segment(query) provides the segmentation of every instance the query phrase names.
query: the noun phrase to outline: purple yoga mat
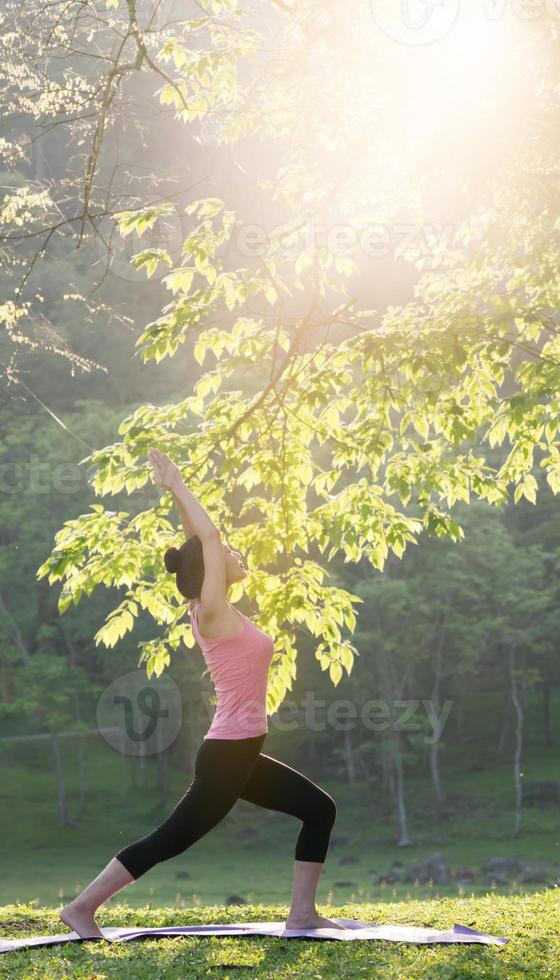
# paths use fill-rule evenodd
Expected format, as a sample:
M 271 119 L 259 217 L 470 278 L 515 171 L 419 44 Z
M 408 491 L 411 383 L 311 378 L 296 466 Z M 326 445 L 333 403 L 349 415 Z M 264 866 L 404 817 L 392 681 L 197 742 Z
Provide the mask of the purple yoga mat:
M 221 925 L 168 926 L 149 928 L 140 927 L 134 928 L 107 927 L 103 929 L 106 939 L 81 940 L 74 931 L 63 934 L 17 939 L 0 939 L 0 954 L 27 948 L 55 945 L 74 941 L 113 942 L 124 942 L 146 938 L 190 936 L 271 936 L 279 938 L 302 938 L 345 941 L 360 940 L 381 940 L 419 944 L 452 943 L 471 943 L 502 946 L 508 942 L 507 938 L 493 936 L 458 924 L 448 930 L 396 925 L 379 925 L 337 917 L 336 922 L 345 926 L 343 930 L 326 928 L 305 930 L 286 930 L 284 922 L 252 922 Z

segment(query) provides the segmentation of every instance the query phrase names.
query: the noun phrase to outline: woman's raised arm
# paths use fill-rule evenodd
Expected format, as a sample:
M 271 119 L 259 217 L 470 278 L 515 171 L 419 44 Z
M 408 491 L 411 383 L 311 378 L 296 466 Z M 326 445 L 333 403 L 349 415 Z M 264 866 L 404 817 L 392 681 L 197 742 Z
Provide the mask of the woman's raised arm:
M 153 468 L 154 480 L 157 485 L 172 492 L 180 514 L 186 539 L 196 534 L 202 541 L 214 535 L 219 535 L 219 530 L 203 506 L 185 485 L 178 468 L 168 455 L 155 447 L 149 447 L 148 456 Z

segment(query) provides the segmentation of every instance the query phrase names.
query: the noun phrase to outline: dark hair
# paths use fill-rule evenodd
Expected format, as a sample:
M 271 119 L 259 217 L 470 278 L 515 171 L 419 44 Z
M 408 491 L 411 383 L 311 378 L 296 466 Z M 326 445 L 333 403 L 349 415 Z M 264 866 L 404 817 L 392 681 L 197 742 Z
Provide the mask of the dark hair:
M 181 594 L 186 598 L 195 598 L 200 596 L 204 577 L 204 566 L 202 544 L 198 536 L 194 535 L 186 540 L 179 548 L 171 547 L 166 550 L 164 557 L 164 561 L 167 571 L 176 574 L 176 585 Z

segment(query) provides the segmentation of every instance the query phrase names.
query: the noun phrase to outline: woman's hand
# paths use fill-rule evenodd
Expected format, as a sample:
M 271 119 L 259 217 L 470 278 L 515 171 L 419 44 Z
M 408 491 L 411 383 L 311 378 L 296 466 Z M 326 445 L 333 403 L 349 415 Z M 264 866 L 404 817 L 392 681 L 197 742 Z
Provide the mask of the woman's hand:
M 182 478 L 179 470 L 175 463 L 171 460 L 167 454 L 154 447 L 150 447 L 148 451 L 148 457 L 151 464 L 152 464 L 154 481 L 160 488 L 173 491 L 182 485 Z

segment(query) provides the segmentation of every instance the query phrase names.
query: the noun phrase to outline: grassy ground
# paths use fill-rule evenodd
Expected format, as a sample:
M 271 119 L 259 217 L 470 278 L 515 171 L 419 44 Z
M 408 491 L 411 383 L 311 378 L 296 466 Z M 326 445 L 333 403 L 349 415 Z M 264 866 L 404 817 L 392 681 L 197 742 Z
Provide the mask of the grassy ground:
M 461 886 L 453 880 L 442 886 L 379 886 L 376 881 L 397 860 L 407 865 L 437 850 L 443 854 L 452 870 L 468 865 L 476 871 L 476 878 L 465 888 L 468 894 L 483 894 L 489 888 L 480 866 L 491 856 L 511 856 L 560 862 L 558 810 L 525 809 L 520 839 L 511 839 L 510 766 L 506 763 L 489 771 L 460 771 L 446 778 L 446 790 L 470 801 L 469 807 L 459 802 L 439 824 L 432 819 L 428 785 L 410 780 L 409 797 L 414 845 L 405 849 L 395 846 L 393 823 L 380 802 L 375 789 L 364 784 L 354 788 L 342 783 L 324 783 L 338 801 L 338 818 L 320 886 L 320 900 L 338 903 L 461 895 Z M 168 800 L 158 809 L 152 771 L 146 770 L 146 785 L 130 792 L 125 802 L 120 802 L 118 787 L 119 768 L 112 752 L 92 745 L 87 758 L 91 802 L 78 827 L 59 828 L 53 792 L 53 777 L 48 765 L 30 770 L 0 757 L 3 778 L 1 790 L 0 829 L 2 864 L 0 879 L 0 904 L 37 900 L 40 905 L 55 905 L 64 897 L 72 897 L 92 879 L 122 844 L 146 833 L 165 817 L 184 789 L 185 777 L 174 771 Z M 249 902 L 283 902 L 289 898 L 293 850 L 299 824 L 290 818 L 241 803 L 212 833 L 171 862 L 156 866 L 125 893 L 130 905 L 187 906 L 223 904 L 232 893 Z M 528 747 L 524 764 L 529 779 L 557 779 L 557 752 Z M 497 887 L 498 893 L 519 893 L 520 884 Z M 541 887 L 525 885 L 526 892 Z M 71 812 L 77 805 L 72 795 Z
M 559 809 L 524 808 L 521 837 L 511 839 L 513 798 L 511 753 L 501 765 L 494 764 L 499 703 L 472 705 L 477 717 L 464 720 L 469 739 L 458 743 L 451 738 L 442 751 L 442 775 L 450 806 L 444 820 L 434 821 L 429 779 L 421 767 L 407 772 L 407 798 L 413 847 L 397 848 L 394 823 L 379 786 L 363 782 L 355 786 L 313 774 L 338 801 L 338 815 L 330 850 L 320 884 L 319 901 L 337 906 L 354 903 L 485 895 L 490 889 L 480 866 L 492 856 L 510 856 L 554 862 L 560 870 Z M 51 753 L 48 743 L 0 742 L 0 848 L 0 904 L 35 901 L 41 906 L 55 906 L 79 892 L 123 844 L 145 834 L 165 818 L 190 781 L 190 771 L 170 770 L 168 799 L 159 804 L 153 764 L 136 773 L 138 786 L 120 792 L 130 778 L 128 763 L 99 737 L 86 743 L 88 806 L 77 827 L 59 827 Z M 238 895 L 247 903 L 283 903 L 289 899 L 294 846 L 299 826 L 293 819 L 240 802 L 222 823 L 183 855 L 156 867 L 118 897 L 132 906 L 194 908 L 201 906 L 223 906 L 231 895 Z M 446 886 L 378 885 L 378 877 L 387 873 L 395 860 L 407 865 L 440 850 L 452 871 L 468 865 L 477 873 L 464 889 L 452 878 Z M 558 747 L 544 748 L 536 709 L 527 711 L 526 742 L 523 759 L 525 781 L 558 780 Z M 68 740 L 63 745 L 70 813 L 76 813 L 78 781 L 75 746 Z M 496 887 L 495 894 L 516 895 L 541 889 L 545 886 L 512 883 Z M 266 751 L 292 763 L 283 743 L 272 737 Z M 560 718 L 560 699 L 553 703 L 553 718 Z
M 97 943 L 72 943 L 62 946 L 5 954 L 0 957 L 0 973 L 7 978 L 115 978 L 195 978 L 219 976 L 223 980 L 246 977 L 273 978 L 324 978 L 390 977 L 394 980 L 417 978 L 438 978 L 456 980 L 507 978 L 556 978 L 560 973 L 560 905 L 558 893 L 549 890 L 529 896 L 489 896 L 377 904 L 363 903 L 321 907 L 328 914 L 374 921 L 450 928 L 457 921 L 511 939 L 505 947 L 459 946 L 418 946 L 367 941 L 340 942 L 251 938 L 158 939 L 114 946 Z M 254 905 L 242 909 L 206 907 L 179 911 L 175 908 L 133 909 L 123 904 L 102 909 L 98 915 L 101 926 L 188 924 L 234 921 L 281 920 L 286 906 Z M 0 907 L 1 934 L 9 937 L 63 932 L 54 910 L 27 905 Z

